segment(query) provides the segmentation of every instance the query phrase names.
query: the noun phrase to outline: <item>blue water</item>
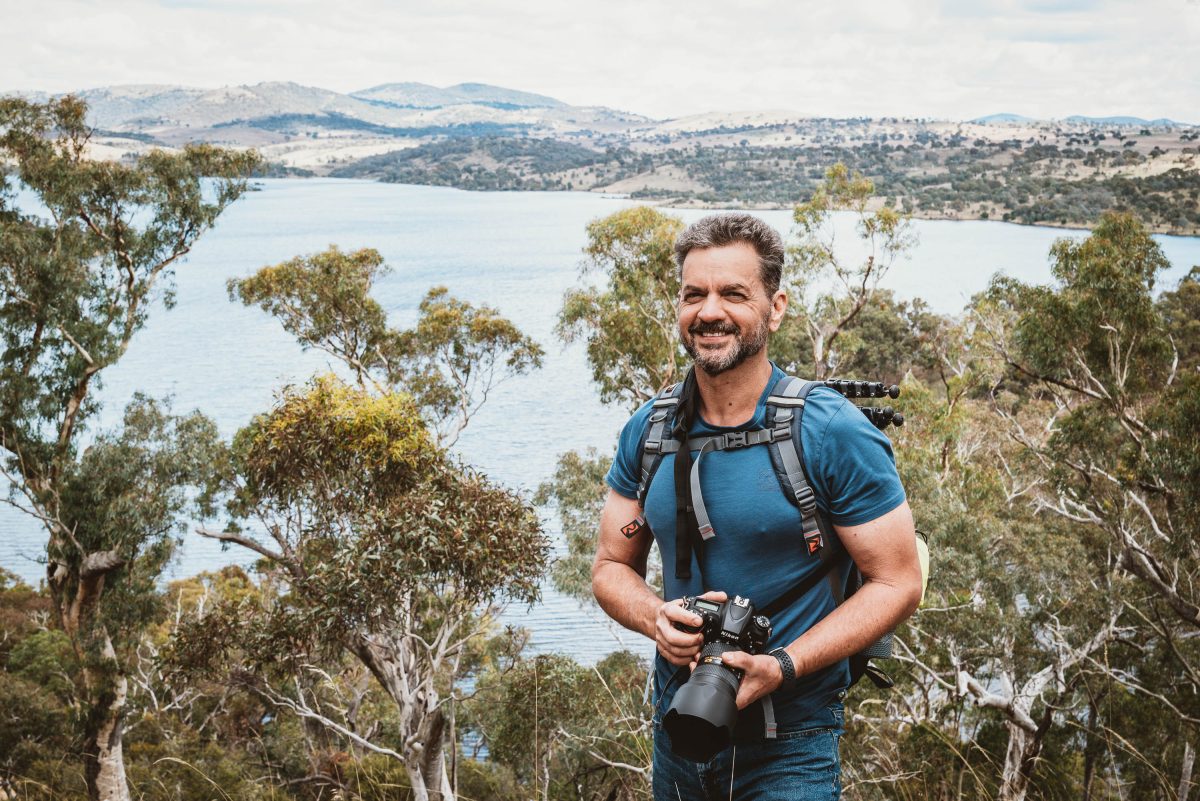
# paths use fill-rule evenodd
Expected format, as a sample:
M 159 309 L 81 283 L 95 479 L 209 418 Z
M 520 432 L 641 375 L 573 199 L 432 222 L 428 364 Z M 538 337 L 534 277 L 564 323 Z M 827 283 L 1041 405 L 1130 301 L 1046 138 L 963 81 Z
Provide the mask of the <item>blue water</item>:
M 424 292 L 439 283 L 464 300 L 495 306 L 546 347 L 543 369 L 500 385 L 460 439 L 455 450 L 496 479 L 529 492 L 551 475 L 558 453 L 591 446 L 609 451 L 627 414 L 598 403 L 581 346 L 562 346 L 552 332 L 563 293 L 576 284 L 587 222 L 633 203 L 584 193 L 471 193 L 450 189 L 332 180 L 270 180 L 229 209 L 176 271 L 177 305 L 172 311 L 157 309 L 120 364 L 105 372 L 99 426 L 113 425 L 135 389 L 157 397 L 171 395 L 176 411 L 199 409 L 214 419 L 226 437 L 270 405 L 278 388 L 333 367 L 322 353 L 305 353 L 266 313 L 228 301 L 225 280 L 334 244 L 346 250 L 369 246 L 379 250 L 394 270 L 380 281 L 374 293 L 396 325 L 411 325 Z M 998 222 L 916 222 L 919 243 L 910 260 L 896 264 L 883 283 L 903 297 L 923 297 L 936 311 L 955 312 L 999 270 L 1027 281 L 1048 281 L 1048 247 L 1058 236 L 1083 236 L 1085 232 L 1017 226 Z M 505 619 L 532 629 L 535 650 L 562 650 L 588 661 L 624 646 L 646 649 L 644 640 L 611 626 L 602 615 L 546 588 L 541 605 L 509 611 Z M 46 538 L 34 521 L 0 505 L 0 565 L 35 584 L 43 574 L 38 559 Z M 233 562 L 250 564 L 248 555 L 189 533 L 168 577 L 183 577 Z M 1163 284 L 1171 287 L 1200 258 L 1200 238 L 1158 237 L 1173 267 Z M 840 243 L 853 252 L 852 219 L 840 217 L 835 224 Z M 760 215 L 785 233 L 790 227 L 790 213 L 778 210 Z M 690 222 L 706 212 L 689 210 L 674 213 Z M 547 527 L 559 543 L 556 521 L 546 514 Z

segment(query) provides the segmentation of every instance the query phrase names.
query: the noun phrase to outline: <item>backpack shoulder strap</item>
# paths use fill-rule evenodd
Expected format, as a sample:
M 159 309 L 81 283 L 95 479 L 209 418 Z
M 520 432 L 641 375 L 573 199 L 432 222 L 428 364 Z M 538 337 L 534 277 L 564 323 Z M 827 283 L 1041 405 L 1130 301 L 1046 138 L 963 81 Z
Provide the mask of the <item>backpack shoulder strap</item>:
M 817 537 L 815 547 L 810 543 L 810 552 L 816 552 L 820 545 L 815 496 L 806 475 L 804 467 L 801 426 L 806 399 L 809 392 L 823 383 L 815 381 L 808 381 L 788 376 L 778 382 L 767 399 L 767 424 L 775 433 L 771 445 L 772 455 L 778 459 L 777 471 L 786 496 L 799 508 L 802 516 L 802 531 L 806 540 Z
M 639 458 L 641 474 L 637 491 L 637 499 L 640 506 L 644 507 L 645 501 L 652 479 L 660 464 L 664 454 L 677 450 L 679 443 L 669 436 L 683 389 L 683 382 L 679 382 L 663 389 L 653 401 L 652 410 L 642 437 L 639 448 Z

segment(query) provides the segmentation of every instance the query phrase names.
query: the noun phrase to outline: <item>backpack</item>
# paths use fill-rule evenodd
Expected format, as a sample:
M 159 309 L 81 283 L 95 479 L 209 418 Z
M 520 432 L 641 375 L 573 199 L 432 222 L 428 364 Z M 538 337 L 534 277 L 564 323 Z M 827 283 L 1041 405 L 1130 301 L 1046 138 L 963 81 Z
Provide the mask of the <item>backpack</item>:
M 849 398 L 898 397 L 900 389 L 874 382 L 837 380 L 806 381 L 787 375 L 776 383 L 766 400 L 765 428 L 688 438 L 688 449 L 700 452 L 691 466 L 689 481 L 691 507 L 703 540 L 716 536 L 701 494 L 699 471 L 705 452 L 766 445 L 783 494 L 802 514 L 801 534 L 808 552 L 821 558 L 821 566 L 773 601 L 756 608 L 769 617 L 790 606 L 827 578 L 836 605 L 840 605 L 863 585 L 863 577 L 834 533 L 829 516 L 819 508 L 804 468 L 801 426 L 806 397 L 815 387 L 828 386 Z M 651 482 L 665 455 L 680 450 L 682 443 L 671 436 L 675 414 L 680 404 L 684 381 L 665 388 L 654 400 L 651 413 L 639 446 L 640 476 L 636 499 L 643 508 Z M 892 635 L 891 631 L 863 651 L 850 657 L 850 686 L 865 675 L 879 688 L 893 687 L 893 680 L 869 660 L 892 656 Z M 888 407 L 858 407 L 877 428 L 903 424 L 903 417 Z M 922 569 L 922 598 L 927 581 L 928 551 L 924 533 L 918 532 L 917 547 Z M 850 573 L 845 583 L 839 582 L 837 566 L 850 559 Z

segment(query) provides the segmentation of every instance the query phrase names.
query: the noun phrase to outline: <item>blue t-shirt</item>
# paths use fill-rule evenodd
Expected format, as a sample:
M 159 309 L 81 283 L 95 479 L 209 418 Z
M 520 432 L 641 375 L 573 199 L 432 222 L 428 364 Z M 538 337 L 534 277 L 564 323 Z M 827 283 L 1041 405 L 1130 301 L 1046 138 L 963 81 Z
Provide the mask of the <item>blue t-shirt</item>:
M 705 453 L 700 470 L 701 490 L 716 536 L 705 542 L 702 562 L 694 552 L 691 580 L 675 578 L 675 523 L 674 454 L 665 455 L 656 471 L 645 499 L 644 516 L 653 533 L 662 557 L 665 598 L 672 599 L 716 589 L 749 598 L 759 607 L 778 597 L 820 566 L 820 556 L 809 554 L 801 534 L 801 513 L 786 497 L 771 462 L 768 446 L 763 445 Z M 835 525 L 850 526 L 869 522 L 897 508 L 906 498 L 895 468 L 890 441 L 849 401 L 833 389 L 818 387 L 807 396 L 800 429 L 805 471 L 819 506 Z M 778 725 L 796 729 L 821 718 L 820 713 L 849 684 L 848 662 L 844 660 L 799 679 L 793 688 L 772 694 Z M 641 468 L 638 450 L 652 407 L 649 401 L 625 425 L 606 482 L 620 495 L 636 499 Z M 768 648 L 788 645 L 836 607 L 827 582 L 823 582 L 804 597 L 772 618 L 773 633 Z M 737 427 L 710 426 L 698 415 L 689 432 L 691 437 L 765 428 L 766 398 L 784 373 L 775 366 L 750 420 Z M 656 684 L 667 689 L 668 696 L 657 699 L 659 715 L 668 707 L 675 688 L 669 680 L 676 669 L 659 654 L 656 661 Z M 843 566 L 843 581 L 850 570 L 848 563 Z

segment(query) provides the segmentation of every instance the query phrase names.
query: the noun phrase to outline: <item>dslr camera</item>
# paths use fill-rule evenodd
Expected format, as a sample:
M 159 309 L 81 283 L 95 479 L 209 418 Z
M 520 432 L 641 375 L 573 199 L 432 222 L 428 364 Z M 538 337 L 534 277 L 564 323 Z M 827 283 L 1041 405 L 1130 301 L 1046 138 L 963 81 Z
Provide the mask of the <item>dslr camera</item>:
M 771 633 L 771 624 L 766 616 L 755 614 L 753 605 L 749 599 L 737 596 L 722 603 L 691 597 L 685 598 L 685 609 L 703 619 L 699 628 L 675 623 L 677 629 L 694 633 L 702 632 L 704 644 L 695 669 L 688 680 L 678 689 L 663 719 L 673 752 L 682 757 L 697 762 L 706 762 L 730 745 L 738 714 L 736 697 L 744 672 L 724 665 L 722 655 L 732 651 L 742 651 L 752 654 L 763 653 Z

